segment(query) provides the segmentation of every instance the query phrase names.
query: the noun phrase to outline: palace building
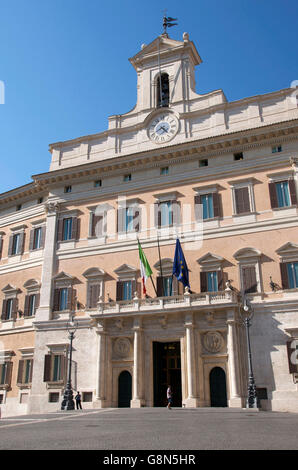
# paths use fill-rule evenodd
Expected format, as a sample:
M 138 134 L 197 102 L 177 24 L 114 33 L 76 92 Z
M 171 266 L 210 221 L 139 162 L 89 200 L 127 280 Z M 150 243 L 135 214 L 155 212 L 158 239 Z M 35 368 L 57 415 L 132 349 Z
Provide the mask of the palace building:
M 81 392 L 83 408 L 165 406 L 167 385 L 172 385 L 175 406 L 196 407 L 223 406 L 245 408 L 249 375 L 246 331 L 243 321 L 244 299 L 253 315 L 249 329 L 253 370 L 259 406 L 263 410 L 298 411 L 298 118 L 297 103 L 291 88 L 229 102 L 221 89 L 203 95 L 196 92 L 195 70 L 203 60 L 186 32 L 181 41 L 170 39 L 166 32 L 141 49 L 130 61 L 137 74 L 137 103 L 127 114 L 110 116 L 107 131 L 49 145 L 52 158 L 49 171 L 31 177 L 33 182 L 0 195 L 0 405 L 3 416 L 59 410 L 68 378 L 70 347 L 68 328 L 71 321 L 76 325 L 72 348 L 72 388 Z M 180 241 L 189 271 L 190 289 L 184 287 L 172 273 L 177 236 Z M 146 283 L 147 296 L 142 291 L 138 239 L 153 273 Z

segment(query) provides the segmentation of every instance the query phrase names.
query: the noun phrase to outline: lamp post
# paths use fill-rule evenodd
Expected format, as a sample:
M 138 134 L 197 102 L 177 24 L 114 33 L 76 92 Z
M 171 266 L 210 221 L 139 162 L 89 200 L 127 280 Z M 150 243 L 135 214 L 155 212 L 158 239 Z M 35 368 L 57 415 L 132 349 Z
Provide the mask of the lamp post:
M 67 330 L 69 334 L 70 344 L 69 362 L 68 373 L 68 379 L 64 393 L 64 397 L 61 406 L 61 410 L 74 410 L 75 406 L 73 398 L 73 393 L 71 384 L 71 380 L 72 358 L 72 343 L 74 338 L 74 334 L 77 328 L 77 324 L 75 324 L 72 319 L 71 322 L 67 323 Z
M 252 307 L 248 304 L 247 299 L 244 299 L 243 305 L 243 309 L 241 309 L 241 318 L 246 329 L 247 348 L 248 354 L 248 384 L 246 404 L 246 408 L 258 408 L 257 401 L 257 396 L 255 383 L 252 366 L 251 348 L 250 341 L 249 329 L 251 325 L 251 321 L 254 313 Z

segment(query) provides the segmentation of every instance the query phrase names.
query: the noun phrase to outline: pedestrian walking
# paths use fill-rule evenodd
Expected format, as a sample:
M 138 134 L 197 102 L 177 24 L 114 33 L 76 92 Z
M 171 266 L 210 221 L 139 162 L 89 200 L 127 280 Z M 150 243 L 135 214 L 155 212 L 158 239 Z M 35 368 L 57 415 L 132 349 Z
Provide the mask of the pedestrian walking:
M 169 384 L 167 391 L 167 398 L 168 402 L 167 407 L 169 409 L 171 409 L 172 401 L 173 393 L 170 385 Z
M 75 396 L 76 404 L 76 408 L 79 409 L 79 408 L 82 409 L 81 402 L 81 395 L 79 391 L 77 391 L 77 395 Z

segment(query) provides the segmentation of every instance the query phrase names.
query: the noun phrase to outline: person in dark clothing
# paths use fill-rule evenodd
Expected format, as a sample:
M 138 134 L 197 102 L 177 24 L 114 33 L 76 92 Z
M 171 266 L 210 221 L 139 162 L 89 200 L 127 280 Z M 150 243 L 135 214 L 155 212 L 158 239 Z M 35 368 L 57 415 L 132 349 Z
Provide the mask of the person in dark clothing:
M 76 408 L 79 409 L 79 408 L 82 409 L 81 402 L 81 395 L 79 391 L 77 391 L 77 395 L 75 396 L 76 404 Z

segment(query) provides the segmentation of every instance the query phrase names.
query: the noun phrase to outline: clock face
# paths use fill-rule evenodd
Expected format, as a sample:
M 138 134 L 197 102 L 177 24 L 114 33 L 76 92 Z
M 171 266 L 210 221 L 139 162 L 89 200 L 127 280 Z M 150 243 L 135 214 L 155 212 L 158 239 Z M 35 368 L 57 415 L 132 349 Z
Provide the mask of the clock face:
M 178 120 L 173 114 L 169 113 L 163 113 L 158 116 L 152 120 L 149 126 L 148 131 L 149 137 L 153 142 L 158 143 L 163 143 L 167 142 L 173 138 L 177 134 L 178 130 Z

